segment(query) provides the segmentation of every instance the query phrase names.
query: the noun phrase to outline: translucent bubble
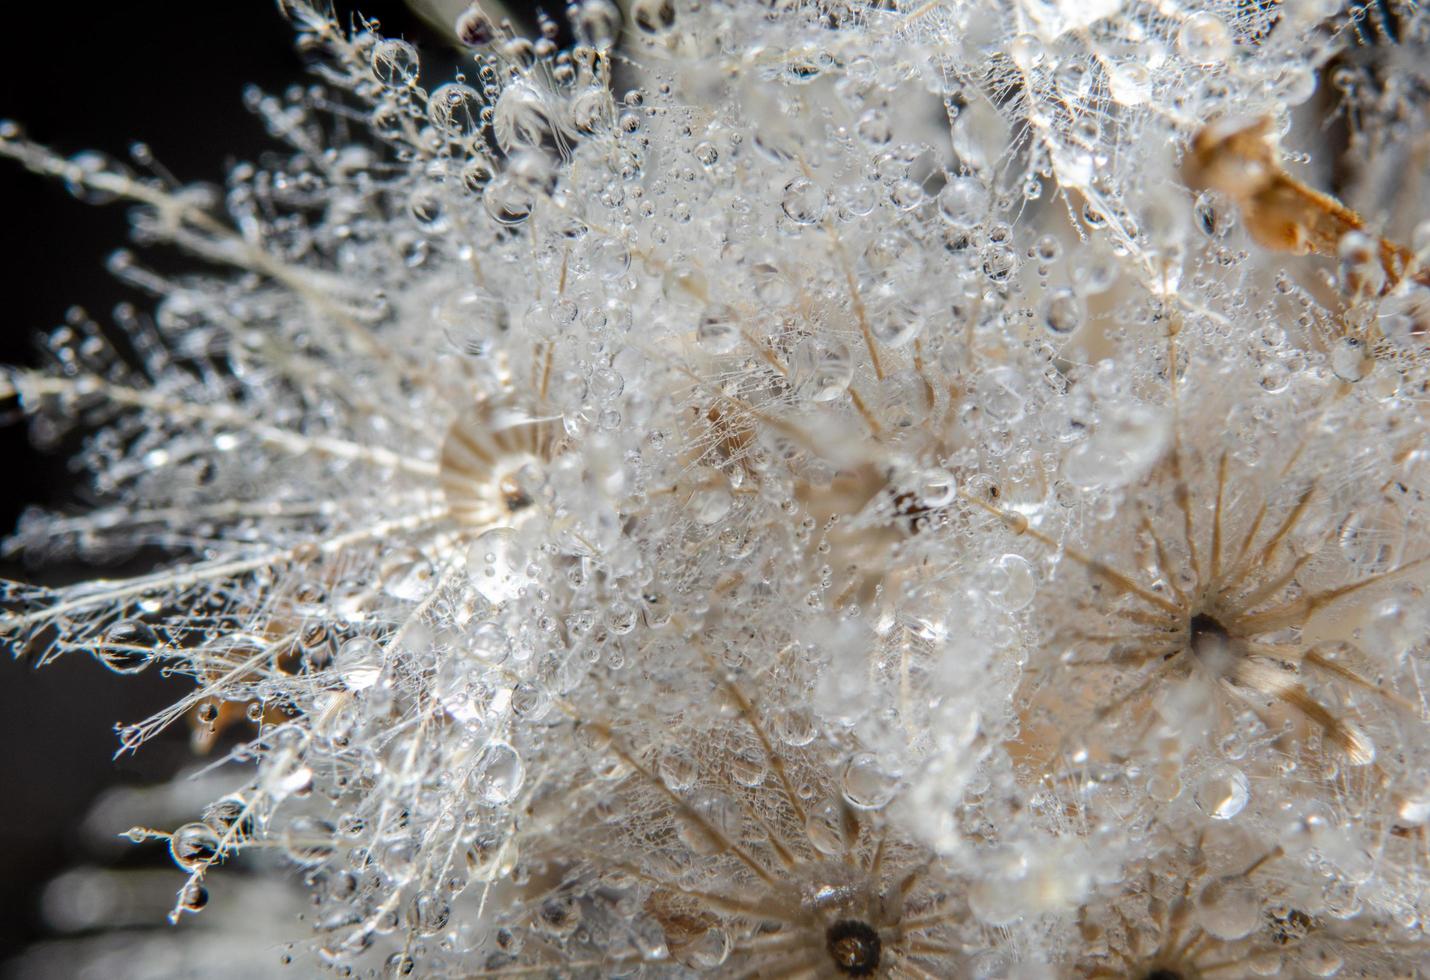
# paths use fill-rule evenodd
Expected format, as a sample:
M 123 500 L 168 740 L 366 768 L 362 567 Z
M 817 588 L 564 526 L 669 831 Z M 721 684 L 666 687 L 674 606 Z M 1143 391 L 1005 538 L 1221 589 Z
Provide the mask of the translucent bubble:
M 158 637 L 154 630 L 144 622 L 136 620 L 126 620 L 115 624 L 106 630 L 102 643 L 96 650 L 99 659 L 112 671 L 123 674 L 133 674 L 142 671 L 151 663 Z
M 419 57 L 416 48 L 408 42 L 394 39 L 380 41 L 372 47 L 371 66 L 374 77 L 385 86 L 392 88 L 406 88 L 416 83 L 419 70 Z
M 461 651 L 484 663 L 491 664 L 500 664 L 506 660 L 510 652 L 510 637 L 496 622 L 478 619 L 468 624 L 464 632 Z
M 376 684 L 382 673 L 383 659 L 382 648 L 370 637 L 360 636 L 346 641 L 338 651 L 336 663 L 339 678 L 349 690 L 358 691 L 366 690 Z
M 282 838 L 284 851 L 289 858 L 300 865 L 313 865 L 322 863 L 335 853 L 336 828 L 329 822 L 313 816 L 305 815 L 296 818 L 284 829 Z
M 994 245 L 983 250 L 982 255 L 983 260 L 982 267 L 985 274 L 992 282 L 1001 284 L 1007 282 L 1016 270 L 1018 265 L 1017 255 L 1009 245 Z
M 468 572 L 477 591 L 491 603 L 498 604 L 518 597 L 531 583 L 527 570 L 527 553 L 519 542 L 515 531 L 510 528 L 494 528 L 484 533 L 473 542 L 467 553 Z
M 733 948 L 733 941 L 729 931 L 717 926 L 712 926 L 701 935 L 685 945 L 684 951 L 692 966 L 706 970 L 720 967 L 728 958 Z
M 719 481 L 711 481 L 697 488 L 692 494 L 688 503 L 688 512 L 697 523 L 708 526 L 718 523 L 729 514 L 733 506 L 733 498 L 728 487 Z
M 1128 106 L 1141 105 L 1151 96 L 1151 75 L 1147 67 L 1141 63 L 1130 62 L 1117 65 L 1108 73 L 1108 81 L 1109 93 L 1116 102 Z
M 186 882 L 179 895 L 179 904 L 187 912 L 197 912 L 203 909 L 208 904 L 210 896 L 208 891 L 203 885 L 196 881 Z
M 939 212 L 943 219 L 956 228 L 966 230 L 975 227 L 986 218 L 990 207 L 990 197 L 983 183 L 975 177 L 961 176 L 951 178 L 940 191 L 937 199 Z
M 1018 371 L 1010 367 L 1003 366 L 989 370 L 979 379 L 977 391 L 983 411 L 997 421 L 1007 425 L 1017 424 L 1024 416 L 1027 402 L 1026 391 L 1022 377 Z
M 476 5 L 472 3 L 455 19 L 454 30 L 456 38 L 464 45 L 475 48 L 490 44 L 498 35 L 488 15 Z
M 697 343 L 704 349 L 713 354 L 725 354 L 735 349 L 741 340 L 740 324 L 738 314 L 730 307 L 722 304 L 706 310 L 698 322 L 696 334 Z
M 775 732 L 787 744 L 797 747 L 809 744 L 818 733 L 817 718 L 807 706 L 793 705 L 785 708 L 775 717 Z
M 1347 292 L 1362 295 L 1378 295 L 1385 286 L 1386 273 L 1381 261 L 1378 243 L 1369 235 L 1359 231 L 1351 231 L 1341 236 L 1337 244 L 1341 281 Z
M 1041 40 L 1036 35 L 1024 33 L 1015 36 L 1009 44 L 1009 55 L 1014 63 L 1022 71 L 1029 71 L 1041 64 L 1045 58 L 1046 50 Z
M 1082 253 L 1081 260 L 1073 267 L 1074 278 L 1084 295 L 1092 295 L 1104 292 L 1111 288 L 1118 278 L 1119 266 L 1117 257 L 1109 251 L 1102 249 L 1094 249 Z
M 915 488 L 920 505 L 931 510 L 947 506 L 955 499 L 957 492 L 957 482 L 952 473 L 943 469 L 930 469 L 921 474 Z
M 1104 415 L 1091 437 L 1073 448 L 1064 460 L 1063 475 L 1073 485 L 1086 489 L 1109 488 L 1128 485 L 1141 478 L 1163 455 L 1171 434 L 1170 420 L 1163 410 L 1154 407 L 1134 404 L 1110 408 Z
M 898 774 L 889 772 L 877 756 L 868 752 L 855 754 L 845 765 L 841 779 L 841 786 L 844 797 L 850 805 L 863 810 L 876 810 L 885 806 L 893 799 L 899 784 Z
M 871 317 L 870 332 L 881 345 L 892 348 L 902 347 L 910 343 L 922 333 L 927 323 L 920 307 L 913 301 L 902 298 L 886 304 Z
M 1425 335 L 1430 332 L 1430 288 L 1417 284 L 1404 284 L 1382 300 L 1377 311 L 1377 325 L 1387 341 L 1398 348 L 1419 356 L 1423 353 Z
M 887 112 L 879 108 L 871 108 L 862 113 L 857 124 L 857 131 L 861 139 L 873 146 L 882 146 L 890 142 L 893 136 L 892 124 Z
M 1084 306 L 1080 298 L 1070 287 L 1059 287 L 1048 291 L 1042 306 L 1042 317 L 1044 325 L 1050 332 L 1056 335 L 1070 334 L 1081 326 L 1085 313 Z
M 1249 781 L 1240 769 L 1230 766 L 1218 766 L 1203 776 L 1194 793 L 1194 799 L 1200 810 L 1214 820 L 1229 820 L 1241 812 L 1249 801 Z
M 608 0 L 583 0 L 578 9 L 575 19 L 575 26 L 578 36 L 584 44 L 602 51 L 610 49 L 619 37 L 621 25 L 621 14 L 619 8 Z
M 1233 40 L 1230 32 L 1224 21 L 1214 14 L 1203 12 L 1191 15 L 1183 24 L 1177 39 L 1179 52 L 1190 61 L 1201 64 L 1211 64 L 1225 61 L 1231 53 Z
M 174 832 L 169 842 L 171 855 L 176 864 L 183 869 L 191 872 L 199 870 L 207 866 L 218 857 L 220 842 L 216 833 L 205 823 L 194 822 L 184 825 Z
M 1210 880 L 1196 897 L 1196 913 L 1202 928 L 1213 937 L 1228 941 L 1240 939 L 1255 930 L 1260 921 L 1261 901 L 1255 889 L 1246 879 L 1239 877 L 1224 877 Z
M 632 20 L 638 29 L 647 34 L 658 35 L 669 31 L 674 27 L 676 16 L 676 8 L 673 0 L 634 0 L 630 7 Z
M 431 565 L 417 549 L 409 546 L 403 546 L 394 549 L 383 558 L 379 566 L 379 577 L 384 591 L 394 598 L 406 601 L 415 601 L 424 598 L 430 590 L 434 573 Z
M 670 789 L 678 793 L 686 792 L 694 785 L 698 777 L 698 764 L 693 753 L 685 746 L 673 745 L 666 748 L 657 762 L 657 772 Z
M 1022 556 L 1010 553 L 1002 556 L 992 563 L 986 589 L 988 594 L 1007 610 L 1016 611 L 1026 608 L 1035 598 L 1037 590 L 1037 576 L 1032 564 Z
M 1370 357 L 1363 342 L 1359 338 L 1347 336 L 1340 339 L 1332 345 L 1330 355 L 1330 364 L 1337 377 L 1346 382 L 1356 382 L 1362 380 L 1374 366 L 1374 362 Z
M 800 393 L 814 402 L 831 401 L 842 396 L 848 389 L 853 377 L 853 361 L 847 346 L 837 341 L 827 343 L 808 337 L 800 343 L 795 352 L 793 363 L 796 386 Z
M 511 153 L 519 150 L 539 147 L 553 130 L 544 96 L 534 85 L 523 81 L 506 86 L 493 107 L 492 129 L 498 144 L 504 152 Z
M 713 790 L 704 790 L 695 794 L 688 804 L 694 815 L 682 815 L 677 831 L 682 840 L 695 854 L 709 854 L 727 850 L 722 841 L 737 841 L 743 831 L 743 820 L 739 805 L 727 795 Z
M 486 747 L 469 777 L 468 785 L 482 802 L 494 806 L 509 803 L 520 792 L 525 776 L 524 763 L 516 750 L 504 742 L 493 742 Z
M 845 812 L 838 802 L 831 800 L 826 800 L 809 810 L 806 817 L 805 830 L 810 843 L 821 853 L 828 855 L 838 855 L 844 850 L 845 844 L 844 830 L 845 822 Z
M 729 762 L 730 774 L 734 780 L 744 786 L 752 788 L 761 785 L 764 781 L 768 772 L 768 764 L 761 748 L 749 744 L 732 753 Z
M 1305 942 L 1297 952 L 1297 962 L 1306 975 L 1313 977 L 1332 977 L 1338 974 L 1344 964 L 1343 956 L 1333 948 L 1329 940 L 1313 938 Z
M 803 225 L 813 224 L 822 218 L 827 208 L 827 198 L 823 189 L 809 179 L 801 177 L 789 182 L 785 187 L 781 203 L 784 213 L 795 223 Z
M 465 139 L 479 132 L 482 127 L 481 113 L 483 102 L 481 95 L 474 89 L 462 83 L 452 82 L 440 86 L 430 94 L 428 104 L 428 117 L 433 127 L 444 135 L 454 139 Z

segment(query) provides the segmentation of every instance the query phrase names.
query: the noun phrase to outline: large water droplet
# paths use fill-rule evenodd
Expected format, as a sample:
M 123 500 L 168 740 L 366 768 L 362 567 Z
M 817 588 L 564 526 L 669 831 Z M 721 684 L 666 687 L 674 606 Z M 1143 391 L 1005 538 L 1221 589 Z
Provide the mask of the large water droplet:
M 524 781 L 524 764 L 518 752 L 511 746 L 503 742 L 493 742 L 487 746 L 469 778 L 469 786 L 482 802 L 492 806 L 507 804 L 519 793 Z
M 1255 889 L 1246 879 L 1239 877 L 1224 877 L 1211 880 L 1203 887 L 1196 900 L 1196 909 L 1199 922 L 1205 931 L 1216 938 L 1228 941 L 1239 939 L 1251 933 L 1260 921 L 1261 902 Z
M 1230 766 L 1218 766 L 1203 776 L 1194 793 L 1194 799 L 1197 805 L 1208 817 L 1218 820 L 1229 820 L 1241 812 L 1249 801 L 1249 781 L 1240 769 Z
M 1225 21 L 1214 14 L 1203 12 L 1191 15 L 1183 24 L 1177 38 L 1178 50 L 1190 61 L 1201 64 L 1211 64 L 1225 61 L 1231 53 L 1233 40 Z
M 871 753 L 857 753 L 847 762 L 841 777 L 841 785 L 845 799 L 853 806 L 860 809 L 875 810 L 886 806 L 894 797 L 899 784 L 898 774 L 888 771 L 878 757 Z

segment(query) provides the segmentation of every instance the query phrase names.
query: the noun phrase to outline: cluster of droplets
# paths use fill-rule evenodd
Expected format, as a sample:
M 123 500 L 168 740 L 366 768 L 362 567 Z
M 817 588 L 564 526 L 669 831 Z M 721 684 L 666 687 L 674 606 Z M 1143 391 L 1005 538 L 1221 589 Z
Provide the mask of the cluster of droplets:
M 138 240 L 173 242 L 233 273 L 168 279 L 121 255 L 114 271 L 160 298 L 152 314 L 122 308 L 115 333 L 78 312 L 48 339 L 51 368 L 4 376 L 42 443 L 79 424 L 94 432 L 80 455 L 106 504 L 80 517 L 27 514 L 11 543 L 26 554 L 107 557 L 145 547 L 158 569 L 133 579 L 54 587 L 6 583 L 0 627 L 20 655 L 90 652 L 112 670 L 192 675 L 194 693 L 121 734 L 128 749 L 186 716 L 248 779 L 190 824 L 131 835 L 164 841 L 185 873 L 174 916 L 203 908 L 216 866 L 246 851 L 276 847 L 304 876 L 315 939 L 286 955 L 346 975 L 730 973 L 871 976 L 1198 975 L 1218 963 L 1260 975 L 1391 969 L 1424 950 L 1424 856 L 1430 801 L 1422 670 L 1427 641 L 1425 512 L 1423 230 L 1405 247 L 1285 172 L 1272 146 L 1347 41 L 1346 22 L 1320 6 L 1082 4 L 760 5 L 582 0 L 567 11 L 577 43 L 563 50 L 548 19 L 533 40 L 471 7 L 452 25 L 468 74 L 432 87 L 410 43 L 338 24 L 305 0 L 282 0 L 320 84 L 250 101 L 287 157 L 233 168 L 224 191 L 180 186 L 88 153 L 65 160 L 4 125 L 0 152 L 92 199 L 132 201 Z M 1223 131 L 1230 109 L 1271 120 Z

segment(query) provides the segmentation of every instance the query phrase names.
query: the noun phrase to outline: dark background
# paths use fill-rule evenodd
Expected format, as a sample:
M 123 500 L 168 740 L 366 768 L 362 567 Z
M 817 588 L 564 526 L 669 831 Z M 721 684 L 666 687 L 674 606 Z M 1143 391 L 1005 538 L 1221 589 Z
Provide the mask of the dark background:
M 240 94 L 250 82 L 271 93 L 307 80 L 289 28 L 272 2 L 132 0 L 124 3 L 8 4 L 0 29 L 5 32 L 6 79 L 0 83 L 0 117 L 19 121 L 31 137 L 67 155 L 88 148 L 125 160 L 132 141 L 147 142 L 158 160 L 182 179 L 220 183 L 228 166 L 270 147 L 260 121 L 245 112 Z M 115 723 L 138 721 L 171 701 L 177 680 L 111 674 L 88 656 L 66 657 L 42 669 L 0 654 L 0 906 L 0 962 L 44 934 L 37 899 L 45 882 L 86 855 L 76 832 L 94 798 L 109 785 L 160 780 L 190 759 L 187 732 L 178 725 L 133 755 L 115 759 Z M 105 257 L 128 241 L 124 206 L 92 207 L 73 198 L 62 186 L 0 159 L 0 286 L 6 303 L 0 319 L 0 363 L 38 364 L 35 336 L 61 323 L 70 305 L 81 305 L 102 323 L 122 300 L 146 309 L 150 299 L 112 279 L 104 268 Z M 24 423 L 0 426 L 0 535 L 7 535 L 25 506 L 82 507 L 84 476 L 69 470 L 63 451 L 46 455 L 30 448 Z M 457 60 L 440 35 L 395 0 L 344 0 L 336 6 L 346 20 L 356 8 L 381 22 L 383 34 L 412 40 L 424 54 L 423 82 L 449 77 Z M 0 561 L 0 577 L 54 583 L 95 574 L 79 567 L 28 567 L 21 561 Z M 184 268 L 183 258 L 139 251 L 141 262 L 163 268 Z M 126 860 L 141 864 L 162 859 L 160 848 L 137 848 Z M 123 575 L 139 569 L 101 569 L 100 575 Z

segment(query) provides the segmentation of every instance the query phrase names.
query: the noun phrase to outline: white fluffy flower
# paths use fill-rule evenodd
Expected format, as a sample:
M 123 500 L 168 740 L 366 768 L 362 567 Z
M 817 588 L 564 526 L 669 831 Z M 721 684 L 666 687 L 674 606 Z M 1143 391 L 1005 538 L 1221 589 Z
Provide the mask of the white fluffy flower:
M 1423 952 L 1426 707 L 1420 684 L 1427 579 L 1423 247 L 1382 209 L 1361 215 L 1292 175 L 1278 145 L 1329 64 L 1355 62 L 1356 23 L 1321 4 L 777 4 L 585 0 L 569 10 L 577 45 L 525 38 L 469 9 L 454 28 L 473 53 L 467 77 L 436 84 L 407 42 L 346 30 L 305 0 L 283 0 L 324 84 L 257 105 L 287 157 L 230 173 L 225 198 L 135 178 L 91 155 L 65 160 L 5 127 L 0 153 L 85 191 L 133 201 L 139 237 L 173 242 L 231 273 L 169 279 L 125 266 L 162 298 L 119 342 L 81 318 L 51 336 L 51 369 L 9 372 L 4 385 L 37 425 L 91 430 L 82 458 L 106 504 L 82 517 L 27 519 L 14 546 L 94 554 L 158 544 L 168 559 L 140 578 L 48 588 L 9 583 L 1 626 L 17 652 L 44 659 L 89 650 L 115 670 L 189 673 L 193 694 L 122 736 L 129 748 L 189 713 L 211 728 L 248 725 L 252 778 L 195 821 L 162 836 L 189 877 L 176 907 L 232 853 L 277 846 L 307 874 L 320 963 L 417 975 L 1045 976 L 1200 976 L 1215 970 L 1328 974 L 1333 958 L 1387 970 Z M 1424 49 L 1425 17 L 1404 7 L 1378 50 Z M 1423 121 L 1424 87 L 1396 96 L 1371 73 L 1400 118 Z

